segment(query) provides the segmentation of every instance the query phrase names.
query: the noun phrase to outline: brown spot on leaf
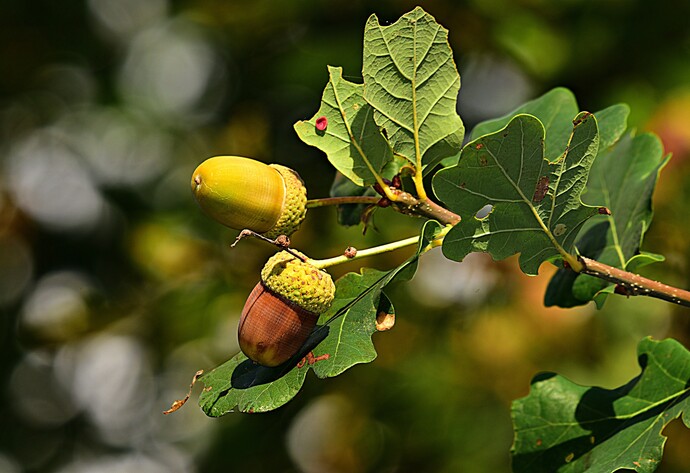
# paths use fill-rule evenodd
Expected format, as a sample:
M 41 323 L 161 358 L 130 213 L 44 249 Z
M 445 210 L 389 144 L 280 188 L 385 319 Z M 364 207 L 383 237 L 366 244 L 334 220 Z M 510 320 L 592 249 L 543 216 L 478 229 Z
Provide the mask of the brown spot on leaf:
M 549 188 L 549 176 L 541 176 L 536 186 L 532 200 L 537 203 L 542 201 L 548 192 Z
M 482 143 L 478 143 L 475 148 L 478 150 L 481 150 L 484 146 L 484 144 Z
M 573 124 L 575 127 L 585 122 L 590 118 L 592 114 L 589 112 L 583 112 L 581 116 L 573 121 Z
M 486 166 L 488 163 L 487 157 L 484 155 L 483 155 L 479 157 L 479 162 L 480 166 Z
M 558 237 L 559 236 L 563 235 L 566 231 L 567 230 L 567 226 L 561 223 L 559 223 L 554 227 L 553 234 Z

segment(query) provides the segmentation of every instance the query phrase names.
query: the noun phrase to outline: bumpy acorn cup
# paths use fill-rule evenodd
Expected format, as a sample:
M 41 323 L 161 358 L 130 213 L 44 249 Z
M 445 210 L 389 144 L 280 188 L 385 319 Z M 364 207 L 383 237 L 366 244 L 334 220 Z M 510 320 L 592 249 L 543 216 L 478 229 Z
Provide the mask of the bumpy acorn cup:
M 275 164 L 269 165 L 249 158 L 234 156 L 218 156 L 207 159 L 197 167 L 192 176 L 191 185 L 193 194 L 203 211 L 212 218 L 227 226 L 238 230 L 249 229 L 264 235 L 269 238 L 275 238 L 280 235 L 290 235 L 298 228 L 306 214 L 306 189 L 298 174 L 289 168 Z
M 335 286 L 329 274 L 303 261 L 286 251 L 281 251 L 269 259 L 261 272 L 261 280 L 255 287 L 248 298 L 243 309 L 238 329 L 238 337 L 241 350 L 250 359 L 264 366 L 272 367 L 280 365 L 296 354 L 313 330 L 320 315 L 329 308 L 334 298 Z

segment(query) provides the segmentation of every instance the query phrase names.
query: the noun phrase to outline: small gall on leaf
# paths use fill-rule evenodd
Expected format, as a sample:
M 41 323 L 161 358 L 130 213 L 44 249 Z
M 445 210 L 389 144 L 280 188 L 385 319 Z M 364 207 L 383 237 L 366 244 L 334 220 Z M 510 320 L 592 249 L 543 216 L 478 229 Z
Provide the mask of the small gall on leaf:
M 324 116 L 320 116 L 322 117 L 317 118 L 315 122 L 315 126 L 318 131 L 325 131 L 328 125 L 328 121 L 326 117 Z
M 603 215 L 611 215 L 611 211 L 606 207 L 599 207 L 598 210 L 598 214 Z
M 344 256 L 347 258 L 354 258 L 357 254 L 357 249 L 351 246 L 349 246 L 345 249 L 344 254 Z

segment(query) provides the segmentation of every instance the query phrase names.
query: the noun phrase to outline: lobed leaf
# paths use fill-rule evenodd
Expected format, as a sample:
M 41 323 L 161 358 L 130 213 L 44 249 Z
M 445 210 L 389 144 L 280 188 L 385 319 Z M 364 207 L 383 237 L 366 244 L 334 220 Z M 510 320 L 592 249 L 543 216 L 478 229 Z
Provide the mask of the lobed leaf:
M 348 308 L 340 317 L 330 324 L 331 334 L 313 352 L 316 358 L 324 359 L 314 365 L 314 372 L 321 378 L 337 376 L 355 364 L 372 362 L 377 356 L 371 338 L 376 331 L 376 317 L 380 312 L 394 313 L 393 306 L 383 292 L 385 287 L 395 281 L 400 282 L 410 280 L 416 271 L 419 257 L 424 248 L 433 238 L 435 233 L 441 228 L 436 221 L 428 221 L 423 228 L 417 252 L 400 266 L 392 270 L 385 272 L 363 267 L 360 274 L 350 273 L 338 280 L 337 297 L 331 309 L 320 317 L 319 323 L 325 323 L 344 306 Z
M 372 362 L 377 356 L 371 337 L 376 331 L 377 314 L 381 312 L 388 314 L 395 313 L 392 304 L 382 291 L 394 281 L 410 280 L 416 271 L 419 256 L 440 229 L 440 224 L 429 220 L 422 229 L 417 251 L 399 267 L 389 271 L 381 271 L 365 268 L 361 274 L 349 273 L 336 281 L 336 296 L 332 307 L 320 317 L 316 328 L 299 353 L 280 366 L 271 368 L 261 366 L 248 360 L 242 352 L 200 378 L 205 387 L 199 399 L 200 407 L 208 416 L 217 417 L 236 410 L 242 412 L 264 412 L 276 409 L 291 400 L 301 389 L 309 369 L 313 369 L 316 375 L 321 378 L 337 376 L 355 364 Z
M 393 159 L 390 147 L 373 118 L 374 113 L 372 107 L 363 99 L 363 85 L 350 82 L 342 78 L 342 68 L 328 66 L 329 80 L 323 93 L 321 105 L 316 114 L 308 121 L 298 121 L 294 126 L 296 133 L 305 143 L 317 147 L 325 153 L 333 166 L 354 183 L 359 186 L 373 185 L 386 164 Z M 317 125 L 317 119 L 325 119 L 325 129 L 321 130 Z
M 409 164 L 417 168 L 429 168 L 442 160 L 456 154 L 461 148 L 464 135 L 464 126 L 456 110 L 457 97 L 460 86 L 460 78 L 452 56 L 452 51 L 448 43 L 448 31 L 436 22 L 434 18 L 418 7 L 387 27 L 380 24 L 377 17 L 373 15 L 367 20 L 364 36 L 364 57 L 363 61 L 364 97 L 375 110 L 374 116 L 376 123 L 384 129 L 395 154 L 407 160 Z
M 541 374 L 533 379 L 529 395 L 513 402 L 512 413 L 515 435 L 512 451 L 514 472 L 545 473 L 612 472 L 623 468 L 642 473 L 654 472 L 661 459 L 666 438 L 661 433 L 668 423 L 682 415 L 686 426 L 690 428 L 690 353 L 675 340 L 654 341 L 648 338 L 641 341 L 638 347 L 638 359 L 642 370 L 640 375 L 625 385 L 613 390 L 578 385 L 554 373 Z
M 596 117 L 584 111 L 575 117 L 570 138 L 561 158 L 553 163 L 544 157 L 544 125 L 532 115 L 518 115 L 511 120 L 506 127 L 494 133 L 482 136 L 464 147 L 458 165 L 438 171 L 432 182 L 437 196 L 462 217 L 462 222 L 451 229 L 444 240 L 443 251 L 448 258 L 459 261 L 472 251 L 488 252 L 496 259 L 502 259 L 520 252 L 519 262 L 521 269 L 528 274 L 536 274 L 541 263 L 571 251 L 576 235 L 586 220 L 597 213 L 597 208 L 583 204 L 580 198 L 585 186 L 590 169 L 598 148 L 598 130 Z M 488 204 L 492 210 L 487 216 L 480 218 L 476 214 Z
M 583 201 L 589 203 L 599 202 L 611 210 L 611 216 L 596 216 L 584 226 L 575 244 L 581 254 L 611 266 L 632 271 L 644 265 L 663 260 L 662 256 L 639 252 L 644 236 L 651 223 L 653 215 L 651 198 L 661 170 L 670 158 L 663 156 L 663 146 L 658 138 L 650 132 L 636 136 L 628 134 L 617 145 L 598 157 L 592 168 Z M 551 280 L 545 296 L 545 304 L 566 307 L 581 305 L 593 300 L 601 307 L 608 293 L 613 291 L 614 286 L 600 279 L 585 275 L 577 275 L 567 270 L 559 270 Z

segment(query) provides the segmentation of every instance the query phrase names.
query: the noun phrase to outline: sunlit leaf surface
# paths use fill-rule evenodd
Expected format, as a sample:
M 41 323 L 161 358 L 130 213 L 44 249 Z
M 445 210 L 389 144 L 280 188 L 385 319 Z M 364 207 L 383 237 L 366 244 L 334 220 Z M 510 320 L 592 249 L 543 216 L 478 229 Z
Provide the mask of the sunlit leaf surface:
M 456 110 L 457 97 L 461 82 L 448 41 L 448 31 L 436 22 L 432 16 L 418 7 L 389 26 L 381 25 L 377 17 L 372 15 L 367 22 L 365 29 L 363 74 L 365 86 L 364 97 L 375 109 L 374 119 L 385 131 L 395 153 L 417 167 L 427 167 L 455 154 L 460 150 L 464 134 L 464 126 Z
M 526 274 L 536 274 L 541 263 L 557 256 L 563 251 L 569 252 L 579 230 L 586 220 L 597 213 L 597 208 L 583 204 L 580 198 L 598 147 L 598 131 L 595 116 L 583 111 L 575 119 L 568 145 L 559 161 L 551 162 L 544 157 L 544 127 L 538 119 L 530 115 L 519 115 L 512 119 L 505 128 L 469 143 L 463 150 L 458 165 L 440 170 L 432 181 L 437 196 L 462 217 L 462 221 L 451 230 L 444 240 L 443 249 L 445 255 L 451 259 L 460 261 L 471 252 L 488 252 L 497 260 L 519 253 L 519 265 Z M 477 213 L 488 204 L 492 210 L 487 216 L 477 217 Z

